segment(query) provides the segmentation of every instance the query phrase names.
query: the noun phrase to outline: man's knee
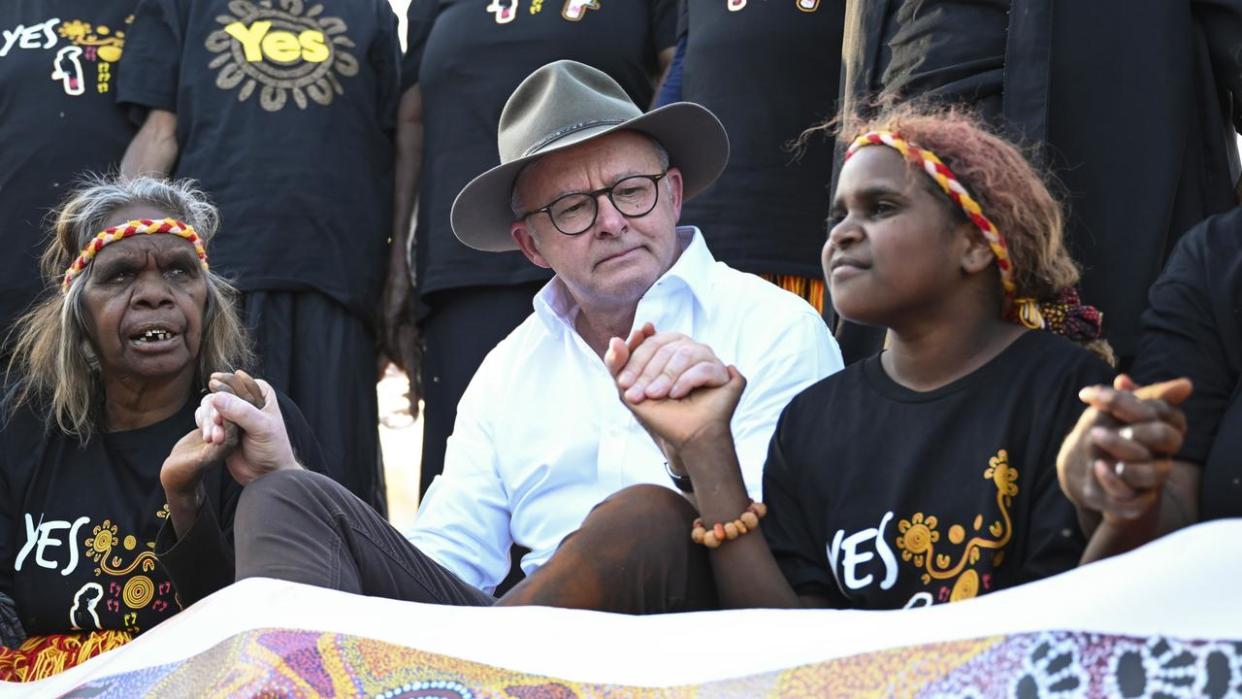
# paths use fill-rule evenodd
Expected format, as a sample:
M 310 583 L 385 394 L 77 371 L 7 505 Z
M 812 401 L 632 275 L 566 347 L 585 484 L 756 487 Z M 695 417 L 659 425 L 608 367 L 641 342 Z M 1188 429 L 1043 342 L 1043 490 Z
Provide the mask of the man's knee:
M 662 537 L 684 535 L 689 538 L 691 524 L 698 514 L 693 505 L 680 493 L 665 487 L 649 484 L 640 484 L 625 488 L 613 494 L 597 505 L 586 520 L 607 527 L 622 527 L 617 531 L 627 531 L 627 537 L 642 540 L 658 539 Z
M 235 519 L 237 528 L 244 531 L 264 521 L 276 521 L 283 518 L 279 514 L 293 509 L 302 514 L 319 510 L 331 510 L 334 489 L 348 492 L 329 477 L 305 469 L 292 469 L 270 473 L 255 480 L 245 487 L 239 499 Z

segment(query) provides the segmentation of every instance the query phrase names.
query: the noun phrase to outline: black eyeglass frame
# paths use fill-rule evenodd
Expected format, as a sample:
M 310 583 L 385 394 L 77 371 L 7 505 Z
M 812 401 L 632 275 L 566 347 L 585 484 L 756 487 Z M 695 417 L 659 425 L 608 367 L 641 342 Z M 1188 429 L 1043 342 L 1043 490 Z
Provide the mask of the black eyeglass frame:
M 619 180 L 610 186 L 587 192 L 571 192 L 558 197 L 544 207 L 529 211 L 518 217 L 520 221 L 536 214 L 543 213 L 548 215 L 549 219 L 558 232 L 567 236 L 576 236 L 584 234 L 593 227 L 597 219 L 599 211 L 598 197 L 602 194 L 606 194 L 613 207 L 627 219 L 641 218 L 651 213 L 659 202 L 659 182 L 668 175 L 668 169 L 656 175 L 630 175 Z M 624 213 L 613 198 L 614 190 L 623 183 L 633 179 L 643 179 L 650 180 L 655 186 L 655 196 L 650 207 L 642 213 L 633 215 Z M 564 199 L 586 195 L 594 208 L 590 221 L 582 230 L 571 233 L 566 231 L 559 226 L 551 212 L 551 208 Z

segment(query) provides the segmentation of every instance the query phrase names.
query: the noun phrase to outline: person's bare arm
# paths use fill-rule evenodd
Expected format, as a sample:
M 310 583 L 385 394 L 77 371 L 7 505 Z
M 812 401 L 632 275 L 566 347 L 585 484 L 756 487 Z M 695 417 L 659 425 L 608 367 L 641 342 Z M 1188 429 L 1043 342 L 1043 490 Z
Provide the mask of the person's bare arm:
M 416 371 L 417 367 L 409 366 L 414 355 L 413 345 L 417 340 L 411 315 L 413 290 L 407 255 L 412 225 L 412 216 L 420 179 L 423 150 L 423 113 L 420 87 L 416 83 L 403 94 L 398 107 L 396 131 L 395 181 L 393 197 L 393 220 L 387 277 L 383 295 L 381 314 L 385 352 L 393 363 L 408 372 Z
M 730 422 L 747 382 L 734 367 L 725 367 L 709 348 L 677 334 L 657 334 L 649 323 L 626 339 L 612 338 L 604 362 L 616 380 L 620 398 L 657 442 L 675 472 L 689 475 L 694 487 L 693 501 L 705 523 L 734 522 L 750 504 L 731 430 Z M 820 608 L 830 606 L 827 599 L 797 595 L 781 571 L 761 531 L 755 531 L 711 550 L 711 561 L 720 602 L 724 608 Z
M 144 175 L 161 178 L 167 177 L 171 174 L 179 153 L 179 147 L 176 139 L 177 117 L 173 112 L 153 108 L 149 113 L 143 125 L 131 141 L 121 161 L 120 171 L 123 177 L 130 178 Z
M 711 550 L 710 558 L 721 606 L 727 609 L 762 608 L 825 608 L 830 606 L 827 599 L 797 594 L 782 572 L 763 534 L 761 521 L 758 529 Z M 715 429 L 702 431 L 679 447 L 679 455 L 693 482 L 700 515 L 704 523 L 733 522 L 750 504 L 727 421 Z M 698 390 L 697 395 L 722 392 L 726 388 Z M 744 387 L 744 380 L 733 369 L 731 373 Z M 676 403 L 675 398 L 655 403 Z
M 676 47 L 674 46 L 659 51 L 657 55 L 658 67 L 658 74 L 654 82 L 654 88 L 651 107 L 654 108 L 659 98 L 660 93 L 668 76 L 669 71 L 676 54 Z

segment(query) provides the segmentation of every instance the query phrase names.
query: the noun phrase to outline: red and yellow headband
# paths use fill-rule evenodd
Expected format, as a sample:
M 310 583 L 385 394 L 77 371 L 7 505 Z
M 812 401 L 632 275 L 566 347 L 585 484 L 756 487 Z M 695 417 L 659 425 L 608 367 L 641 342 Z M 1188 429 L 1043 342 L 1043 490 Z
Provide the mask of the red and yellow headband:
M 994 254 L 1006 295 L 1012 298 L 1016 289 L 1007 244 L 1003 235 L 984 214 L 980 205 L 970 194 L 953 173 L 934 153 L 909 142 L 896 133 L 889 131 L 872 131 L 864 134 L 855 139 L 848 149 L 845 158 L 849 158 L 862 148 L 877 145 L 887 146 L 896 150 L 906 159 L 919 165 L 964 212 L 971 221 L 980 229 Z
M 206 253 L 201 240 L 192 226 L 171 218 L 156 221 L 148 219 L 134 220 L 115 226 L 110 227 L 97 234 L 82 250 L 79 256 L 66 270 L 61 287 L 62 293 L 67 293 L 73 281 L 93 260 L 100 250 L 110 244 L 138 234 L 171 234 L 183 238 L 192 244 L 204 270 L 209 270 Z

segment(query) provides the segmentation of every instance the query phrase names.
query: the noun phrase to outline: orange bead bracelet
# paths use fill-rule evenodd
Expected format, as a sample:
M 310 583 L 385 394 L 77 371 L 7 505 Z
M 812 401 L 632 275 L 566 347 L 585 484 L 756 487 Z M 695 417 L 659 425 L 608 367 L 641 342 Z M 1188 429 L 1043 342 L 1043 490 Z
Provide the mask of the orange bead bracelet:
M 717 548 L 726 541 L 734 540 L 758 528 L 759 521 L 767 514 L 767 507 L 761 502 L 752 501 L 737 519 L 730 522 L 716 523 L 710 529 L 706 527 L 701 518 L 697 518 L 694 522 L 691 537 L 694 543 L 703 545 L 710 549 Z

